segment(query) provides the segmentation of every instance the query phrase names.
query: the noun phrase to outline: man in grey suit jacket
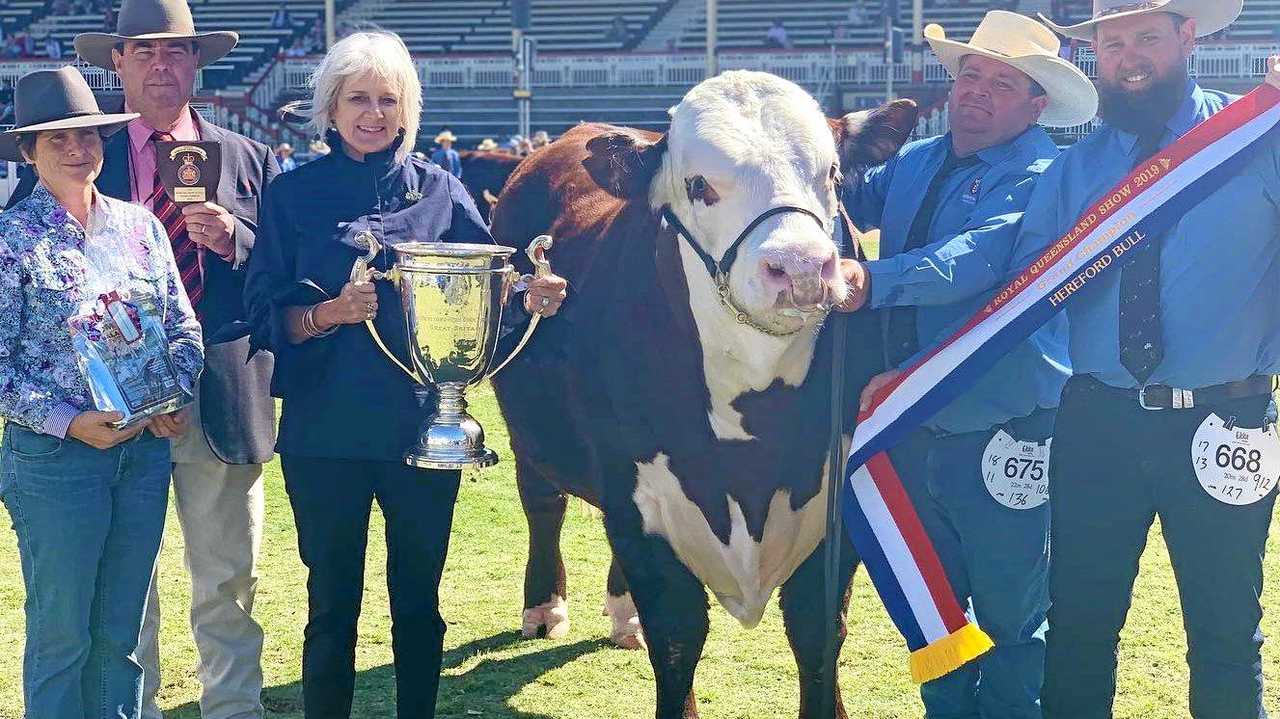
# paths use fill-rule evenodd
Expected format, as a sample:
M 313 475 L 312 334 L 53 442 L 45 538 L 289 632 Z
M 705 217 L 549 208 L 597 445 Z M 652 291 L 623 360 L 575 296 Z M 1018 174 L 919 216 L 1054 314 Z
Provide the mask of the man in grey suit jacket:
M 180 267 L 184 253 L 193 260 L 191 282 L 183 281 L 203 327 L 206 359 L 193 412 L 157 422 L 159 432 L 173 437 L 173 490 L 192 579 L 192 629 L 200 656 L 201 712 L 203 719 L 260 719 L 262 630 L 251 615 L 257 581 L 256 564 L 263 523 L 262 464 L 272 458 L 276 416 L 268 390 L 273 360 L 269 353 L 249 354 L 242 296 L 245 266 L 254 244 L 262 192 L 279 170 L 269 147 L 200 119 L 189 106 L 198 68 L 224 56 L 238 40 L 234 32 L 197 33 L 186 0 L 125 0 L 119 11 L 117 33 L 84 33 L 75 39 L 76 50 L 85 61 L 119 73 L 128 109 L 142 116 L 105 142 L 103 170 L 96 184 L 107 195 L 147 205 L 159 213 L 165 200 L 155 197 L 155 139 L 216 141 L 221 144 L 222 166 L 216 202 L 188 206 L 166 224 Z M 154 580 L 138 654 L 144 669 L 144 718 L 160 719 L 154 696 L 159 686 L 158 595 Z M 15 191 L 11 203 L 31 192 L 29 179 Z

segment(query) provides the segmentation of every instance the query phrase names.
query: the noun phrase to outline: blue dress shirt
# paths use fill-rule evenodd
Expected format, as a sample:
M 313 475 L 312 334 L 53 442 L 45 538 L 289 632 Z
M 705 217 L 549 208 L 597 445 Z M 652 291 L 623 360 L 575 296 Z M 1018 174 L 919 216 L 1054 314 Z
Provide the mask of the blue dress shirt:
M 1280 136 L 1273 132 L 1268 145 L 1221 187 L 1183 215 L 1177 226 L 1163 236 L 1161 263 L 1161 322 L 1165 347 L 1163 359 L 1148 381 L 1190 389 L 1243 379 L 1254 374 L 1280 374 Z M 1082 212 L 1128 174 L 1137 157 L 1137 136 L 1105 125 L 1063 153 L 1038 182 L 1026 211 L 1019 239 L 1019 266 L 1031 262 L 1047 245 L 1064 235 Z M 1138 384 L 1119 361 L 1118 314 L 1120 272 L 1113 272 L 1079 290 L 1065 305 L 1070 325 L 1070 360 L 1076 374 L 1088 374 L 1111 386 L 1133 388 Z M 1162 146 L 1169 144 L 1227 105 L 1235 96 L 1204 89 L 1189 80 L 1184 101 L 1167 124 Z
M 871 170 L 846 198 L 848 208 L 859 227 L 880 227 L 880 259 L 867 263 L 871 278 L 870 308 L 917 306 L 917 337 L 922 350 L 937 344 L 981 308 L 1007 280 L 1022 212 L 1041 173 L 1059 152 L 1044 130 L 1035 125 L 1009 142 L 978 151 L 979 162 L 954 172 L 941 186 L 938 204 L 923 247 L 903 252 L 911 226 L 922 202 L 924 193 L 952 147 L 950 134 L 909 143 L 884 165 Z M 953 433 L 987 430 L 1042 408 L 1057 408 L 1062 387 L 1070 373 L 1066 360 L 1066 321 L 1057 318 L 1015 349 L 957 399 L 924 424 L 932 429 Z

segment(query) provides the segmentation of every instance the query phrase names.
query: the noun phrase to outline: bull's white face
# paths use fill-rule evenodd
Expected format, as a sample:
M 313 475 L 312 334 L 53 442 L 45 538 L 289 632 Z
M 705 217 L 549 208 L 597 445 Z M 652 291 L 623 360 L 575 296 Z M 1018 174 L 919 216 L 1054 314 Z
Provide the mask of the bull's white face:
M 654 208 L 669 205 L 697 242 L 718 261 L 751 222 L 771 208 L 787 205 L 805 208 L 824 220 L 821 225 L 806 213 L 790 212 L 774 215 L 754 229 L 740 247 L 728 277 L 732 299 L 756 323 L 780 332 L 793 331 L 820 318 L 819 308 L 843 300 L 846 289 L 837 267 L 837 247 L 833 239 L 839 161 L 832 133 L 817 102 L 798 85 L 766 73 L 733 70 L 695 86 L 673 110 L 667 149 L 649 197 Z M 689 268 L 691 282 L 711 281 L 698 263 Z

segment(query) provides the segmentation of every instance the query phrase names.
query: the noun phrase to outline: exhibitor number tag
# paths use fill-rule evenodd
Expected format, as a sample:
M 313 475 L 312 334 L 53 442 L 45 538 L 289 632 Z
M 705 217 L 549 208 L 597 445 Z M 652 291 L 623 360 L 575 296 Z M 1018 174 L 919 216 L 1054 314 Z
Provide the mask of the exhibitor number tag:
M 981 470 L 987 490 L 997 502 L 1012 509 L 1025 510 L 1041 506 L 1048 500 L 1048 469 L 1051 438 L 1042 443 L 1017 440 L 1003 430 L 998 430 L 988 444 L 983 456 Z
M 1252 504 L 1265 498 L 1274 488 L 1280 475 L 1280 442 L 1274 426 L 1259 428 L 1227 427 L 1225 422 L 1216 414 L 1210 414 L 1197 429 L 1191 444 L 1191 459 L 1195 473 L 1204 490 L 1212 497 L 1224 503 L 1239 506 Z

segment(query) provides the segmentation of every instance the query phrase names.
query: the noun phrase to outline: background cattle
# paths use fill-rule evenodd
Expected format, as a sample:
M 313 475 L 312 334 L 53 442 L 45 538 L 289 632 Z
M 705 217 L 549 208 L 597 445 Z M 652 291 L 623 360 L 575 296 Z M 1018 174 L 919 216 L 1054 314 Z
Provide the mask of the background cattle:
M 494 384 L 512 436 L 520 494 L 530 527 L 524 630 L 559 635 L 568 630 L 566 578 L 558 544 L 568 492 L 602 508 L 614 560 L 607 603 L 617 642 L 639 646 L 637 611 L 657 681 L 657 717 L 697 717 L 691 684 L 708 626 L 705 584 L 743 624 L 754 627 L 776 587 L 782 586 L 782 611 L 801 681 L 801 716 L 816 716 L 816 705 L 835 694 L 836 716 L 845 717 L 833 676 L 823 675 L 823 651 L 827 637 L 844 632 L 843 619 L 824 612 L 822 555 L 825 515 L 824 469 L 831 423 L 831 350 L 820 307 L 844 296 L 832 236 L 841 163 L 851 172 L 882 161 L 898 148 L 915 122 L 915 104 L 904 101 L 828 123 L 812 98 L 790 82 L 762 73 L 730 72 L 696 86 L 674 110 L 667 135 L 596 124 L 581 125 L 516 168 L 494 210 L 493 233 L 502 244 L 523 246 L 537 233 L 554 235 L 553 265 L 570 283 L 570 299 Z M 828 319 L 848 323 L 850 356 L 844 406 L 852 407 L 864 381 L 882 368 L 878 319 L 864 313 Z M 708 270 L 740 242 L 722 290 Z M 856 558 L 844 540 L 841 581 L 846 594 Z

